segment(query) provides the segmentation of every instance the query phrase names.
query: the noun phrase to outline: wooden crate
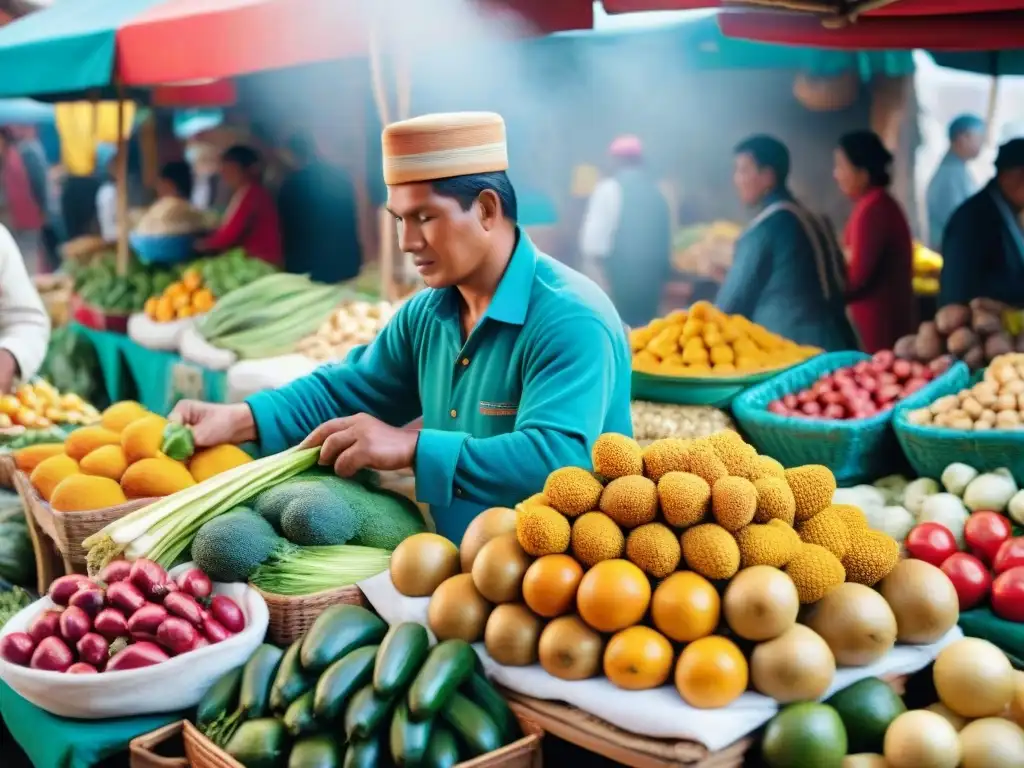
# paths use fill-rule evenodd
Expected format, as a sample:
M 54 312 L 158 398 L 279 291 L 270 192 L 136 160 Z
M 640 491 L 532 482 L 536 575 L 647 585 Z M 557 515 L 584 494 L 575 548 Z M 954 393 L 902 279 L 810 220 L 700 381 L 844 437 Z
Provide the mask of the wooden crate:
M 190 764 L 188 759 L 184 756 L 166 756 L 157 753 L 158 748 L 176 740 L 183 741 L 183 732 L 184 721 L 179 721 L 133 739 L 129 744 L 130 768 L 189 768 Z M 173 752 L 184 751 L 183 743 L 173 745 Z

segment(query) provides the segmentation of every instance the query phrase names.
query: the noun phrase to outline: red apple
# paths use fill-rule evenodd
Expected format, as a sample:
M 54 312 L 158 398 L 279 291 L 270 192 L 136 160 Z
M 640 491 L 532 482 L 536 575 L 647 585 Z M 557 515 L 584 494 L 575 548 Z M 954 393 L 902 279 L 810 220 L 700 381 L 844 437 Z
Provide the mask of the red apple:
M 970 551 L 987 564 L 992 564 L 1002 544 L 1012 536 L 1011 522 L 1005 517 L 993 511 L 979 511 L 972 514 L 966 522 L 964 534 L 966 542 Z
M 993 570 L 998 575 L 1012 568 L 1020 566 L 1024 566 L 1024 537 L 1014 537 L 1003 542 L 997 551 L 993 561 Z
M 938 523 L 927 522 L 915 526 L 906 537 L 905 544 L 908 553 L 912 558 L 922 560 L 939 568 L 952 555 L 958 551 L 956 539 L 948 528 Z
M 991 604 L 993 612 L 998 616 L 1006 620 L 1016 622 L 1024 622 L 1024 566 L 1016 566 L 998 575 L 992 584 Z
M 942 563 L 941 569 L 949 578 L 953 584 L 958 596 L 960 611 L 968 610 L 978 605 L 987 597 L 992 586 L 992 577 L 986 565 L 978 558 L 970 554 L 962 552 L 955 552 Z

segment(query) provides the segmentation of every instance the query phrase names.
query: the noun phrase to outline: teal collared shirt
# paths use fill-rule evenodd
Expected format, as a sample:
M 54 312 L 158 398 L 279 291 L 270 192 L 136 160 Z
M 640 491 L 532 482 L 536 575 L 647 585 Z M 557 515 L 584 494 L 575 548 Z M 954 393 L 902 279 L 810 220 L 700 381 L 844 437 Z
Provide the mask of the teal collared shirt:
M 520 229 L 517 246 L 487 312 L 463 343 L 456 289 L 422 290 L 399 310 L 373 343 L 352 355 L 346 362 L 329 365 L 283 388 L 249 397 L 263 452 L 277 452 L 302 441 L 319 423 L 362 411 L 397 427 L 423 416 L 415 460 L 417 499 L 428 504 L 439 533 L 458 543 L 467 525 L 481 510 L 493 506 L 511 506 L 540 490 L 549 472 L 563 466 L 591 467 L 590 447 L 603 431 L 632 435 L 630 408 L 631 353 L 624 329 L 611 301 L 593 282 L 537 250 Z

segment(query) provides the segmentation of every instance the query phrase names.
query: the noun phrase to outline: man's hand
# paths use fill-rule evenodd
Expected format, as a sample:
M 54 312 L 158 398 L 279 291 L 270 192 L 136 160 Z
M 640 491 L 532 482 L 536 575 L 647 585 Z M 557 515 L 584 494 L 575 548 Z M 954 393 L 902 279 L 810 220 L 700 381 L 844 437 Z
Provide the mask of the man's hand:
M 0 394 L 9 394 L 13 389 L 13 384 L 19 373 L 19 367 L 17 362 L 12 353 L 6 349 L 0 349 Z
M 418 432 L 390 426 L 366 414 L 358 414 L 348 417 L 334 419 L 323 424 L 310 434 L 302 444 L 303 448 L 321 446 L 319 465 L 332 466 L 339 477 L 350 477 L 360 470 L 366 468 L 382 471 L 394 471 L 411 467 L 414 461 L 418 437 Z
M 255 418 L 246 404 L 229 405 L 211 404 L 197 401 L 183 400 L 177 404 L 168 418 L 172 421 L 191 427 L 196 448 L 204 448 L 226 443 L 237 444 L 256 440 Z

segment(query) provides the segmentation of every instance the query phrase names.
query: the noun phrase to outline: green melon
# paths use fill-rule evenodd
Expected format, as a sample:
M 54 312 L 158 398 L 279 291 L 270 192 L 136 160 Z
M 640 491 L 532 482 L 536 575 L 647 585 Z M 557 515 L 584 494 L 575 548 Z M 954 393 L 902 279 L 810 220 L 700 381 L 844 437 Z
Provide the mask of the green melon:
M 847 752 L 847 737 L 843 722 L 836 710 L 829 706 L 813 702 L 792 704 L 786 707 L 769 722 L 762 742 L 762 755 L 769 768 L 841 768 L 843 759 Z
M 863 753 L 882 753 L 885 733 L 890 723 L 901 714 L 907 711 L 905 704 L 888 683 L 876 678 L 865 678 L 838 692 L 825 702 L 837 711 L 846 729 L 849 749 L 852 754 Z

